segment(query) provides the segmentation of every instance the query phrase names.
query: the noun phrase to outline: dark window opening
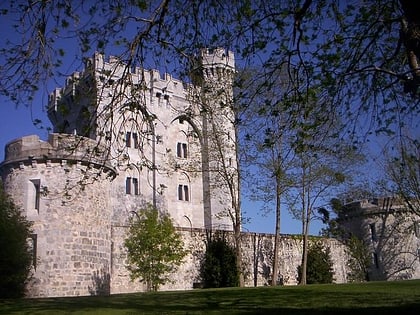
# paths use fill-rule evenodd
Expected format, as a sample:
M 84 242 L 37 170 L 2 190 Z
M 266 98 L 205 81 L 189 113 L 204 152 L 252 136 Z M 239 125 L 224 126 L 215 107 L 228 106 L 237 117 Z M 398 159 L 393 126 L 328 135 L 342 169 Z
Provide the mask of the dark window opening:
M 127 177 L 126 180 L 126 194 L 131 194 L 131 177 Z
M 126 147 L 131 147 L 131 132 L 127 132 L 126 135 Z
M 182 143 L 178 142 L 177 145 L 177 157 L 182 158 L 187 158 L 188 156 L 188 152 L 187 145 L 186 143 Z
M 376 228 L 375 224 L 373 223 L 369 225 L 371 234 L 372 241 L 377 241 Z
M 183 201 L 189 201 L 189 189 L 188 185 L 178 185 L 178 200 Z
M 40 179 L 35 179 L 30 181 L 33 183 L 35 189 L 34 200 L 34 208 L 38 211 L 39 211 L 40 205 L 40 189 L 41 191 Z
M 134 146 L 134 148 L 138 148 L 139 144 L 138 140 L 138 136 L 137 133 L 132 133 L 133 140 Z
M 139 186 L 138 179 L 136 178 L 134 178 L 132 179 L 133 183 L 134 191 L 134 195 L 139 195 Z

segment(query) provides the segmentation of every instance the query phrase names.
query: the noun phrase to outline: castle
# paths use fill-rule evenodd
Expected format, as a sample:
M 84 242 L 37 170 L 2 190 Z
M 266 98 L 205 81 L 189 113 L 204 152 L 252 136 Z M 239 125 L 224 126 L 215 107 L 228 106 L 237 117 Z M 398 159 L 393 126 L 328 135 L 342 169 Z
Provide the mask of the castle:
M 202 51 L 192 72 L 192 82 L 187 84 L 157 71 L 131 67 L 117 58 L 111 56 L 107 62 L 102 54 L 96 54 L 86 62 L 84 70 L 69 77 L 64 87 L 56 90 L 49 97 L 48 114 L 54 128 L 47 141 L 42 141 L 36 136 L 23 137 L 6 144 L 5 159 L 0 165 L 0 171 L 4 187 L 33 224 L 32 248 L 33 252 L 33 277 L 28 286 L 28 297 L 90 295 L 142 291 L 146 288 L 139 282 L 131 282 L 126 266 L 126 254 L 124 245 L 129 219 L 148 203 L 169 214 L 182 235 L 189 254 L 177 273 L 173 275 L 174 282 L 166 285 L 161 289 L 192 289 L 199 280 L 199 263 L 205 249 L 206 230 L 220 230 L 231 234 L 235 213 L 231 206 L 236 203 L 239 193 L 237 173 L 235 116 L 230 107 L 233 98 L 232 83 L 235 68 L 234 53 L 221 49 Z M 241 234 L 243 250 L 243 271 L 247 286 L 268 284 L 272 259 L 274 236 L 268 234 L 246 233 Z M 296 284 L 297 267 L 301 260 L 301 239 L 296 236 L 282 235 L 280 248 L 281 264 L 279 273 L 284 284 Z M 332 255 L 336 282 L 346 282 L 348 270 L 346 249 L 342 243 L 333 239 L 319 239 L 329 247 Z

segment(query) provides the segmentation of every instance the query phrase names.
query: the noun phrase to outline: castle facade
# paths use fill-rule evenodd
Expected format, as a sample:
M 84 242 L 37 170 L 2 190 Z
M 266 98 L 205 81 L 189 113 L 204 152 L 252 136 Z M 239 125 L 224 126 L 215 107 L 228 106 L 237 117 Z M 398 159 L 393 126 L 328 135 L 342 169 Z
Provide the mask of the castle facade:
M 205 249 L 206 231 L 220 230 L 232 239 L 239 191 L 236 150 L 235 116 L 232 110 L 232 84 L 235 67 L 233 52 L 217 49 L 213 51 L 203 50 L 192 72 L 191 83 L 187 84 L 166 74 L 162 76 L 158 71 L 132 67 L 115 57 L 105 60 L 101 54 L 96 54 L 86 62 L 84 70 L 69 77 L 64 87 L 54 90 L 49 97 L 48 114 L 55 130 L 45 142 L 37 136 L 28 136 L 8 142 L 5 151 L 5 159 L 0 165 L 0 171 L 4 188 L 33 224 L 32 246 L 33 254 L 33 276 L 28 286 L 28 297 L 40 297 L 94 295 L 142 291 L 146 289 L 141 282 L 132 282 L 126 267 L 126 252 L 124 246 L 129 220 L 148 203 L 169 214 L 182 236 L 189 253 L 179 270 L 173 277 L 173 282 L 163 286 L 162 290 L 191 289 L 199 282 L 199 265 Z M 274 244 L 274 235 L 242 232 L 243 272 L 247 286 L 267 285 L 270 281 Z M 302 245 L 300 236 L 282 235 L 280 247 L 280 283 L 297 284 L 297 266 L 301 263 Z M 348 273 L 347 252 L 343 243 L 333 239 L 313 238 L 329 247 L 334 265 L 335 282 L 346 282 Z

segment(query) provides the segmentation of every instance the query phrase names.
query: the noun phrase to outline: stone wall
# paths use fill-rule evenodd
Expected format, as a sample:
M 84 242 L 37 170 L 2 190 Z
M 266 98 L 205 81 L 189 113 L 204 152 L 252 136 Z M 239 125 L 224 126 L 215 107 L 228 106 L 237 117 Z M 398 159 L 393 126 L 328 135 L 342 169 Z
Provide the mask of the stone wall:
M 246 286 L 264 286 L 272 283 L 270 278 L 274 244 L 274 235 L 257 233 L 242 233 L 243 259 L 243 266 Z M 199 267 L 205 251 L 206 231 L 202 229 L 187 229 L 183 228 L 178 230 L 182 233 L 185 247 L 189 253 L 176 273 L 172 275 L 173 282 L 163 286 L 160 290 L 189 290 L 200 284 Z M 137 280 L 131 281 L 126 266 L 126 253 L 123 244 L 127 227 L 113 227 L 113 244 L 112 259 L 111 294 L 142 291 L 146 288 Z M 301 263 L 302 245 L 300 235 L 283 235 L 281 239 L 280 252 L 280 267 L 278 284 L 293 285 L 297 284 L 297 267 Z M 336 240 L 317 237 L 311 237 L 311 242 L 321 242 L 330 249 L 334 267 L 334 282 L 343 283 L 347 281 L 347 256 L 344 245 Z M 223 231 L 228 239 L 232 240 L 232 232 Z

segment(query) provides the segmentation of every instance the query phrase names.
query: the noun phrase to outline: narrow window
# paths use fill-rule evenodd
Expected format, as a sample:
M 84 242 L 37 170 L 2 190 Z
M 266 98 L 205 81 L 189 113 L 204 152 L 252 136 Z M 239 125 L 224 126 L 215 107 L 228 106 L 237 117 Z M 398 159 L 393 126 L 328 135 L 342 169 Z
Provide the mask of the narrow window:
M 134 148 L 136 148 L 137 150 L 138 146 L 138 134 L 136 133 L 132 133 L 133 140 L 133 144 Z
M 37 267 L 37 234 L 31 234 L 29 241 L 29 245 L 32 257 L 32 266 L 33 264 L 35 271 Z
M 134 195 L 139 195 L 139 188 L 138 179 L 136 178 L 134 178 L 132 179 L 133 183 L 134 191 Z
M 186 143 L 182 143 L 182 148 L 183 158 L 187 158 L 187 145 Z
M 177 157 L 182 158 L 187 158 L 188 154 L 187 144 L 186 143 L 182 143 L 178 142 L 177 145 Z
M 189 190 L 187 185 L 185 185 L 183 186 L 184 192 L 184 199 L 185 201 L 189 201 Z
M 178 142 L 177 145 L 177 157 L 182 157 L 181 153 L 182 149 L 182 144 Z
M 183 185 L 178 185 L 178 200 L 183 200 Z
M 376 229 L 375 224 L 373 223 L 369 225 L 371 234 L 372 241 L 376 241 L 377 240 Z
M 126 194 L 131 194 L 131 177 L 127 177 L 126 180 Z
M 40 203 L 40 179 L 33 179 L 31 181 L 34 187 L 34 197 L 33 201 L 34 209 L 38 211 L 39 213 Z
M 127 132 L 126 135 L 126 147 L 131 147 L 131 132 Z

